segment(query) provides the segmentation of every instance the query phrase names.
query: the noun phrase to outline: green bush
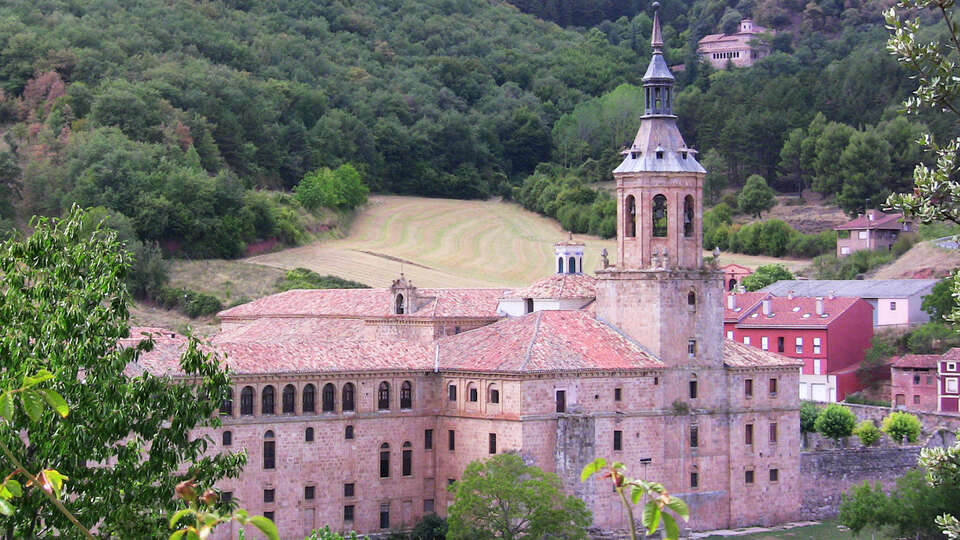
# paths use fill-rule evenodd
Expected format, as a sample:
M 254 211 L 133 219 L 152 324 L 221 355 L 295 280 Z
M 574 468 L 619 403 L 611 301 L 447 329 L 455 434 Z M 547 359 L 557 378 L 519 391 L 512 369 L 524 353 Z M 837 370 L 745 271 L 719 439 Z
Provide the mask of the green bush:
M 918 418 L 912 414 L 900 411 L 896 411 L 887 416 L 882 423 L 882 429 L 890 438 L 899 443 L 906 441 L 911 442 L 916 442 L 922 430 L 922 425 Z
M 820 407 L 811 402 L 803 402 L 800 411 L 800 422 L 801 432 L 812 432 L 816 431 L 815 424 L 822 410 Z
M 941 322 L 931 321 L 916 328 L 906 336 L 906 346 L 909 351 L 916 354 L 941 354 L 953 347 L 960 345 L 960 335 L 955 328 Z
M 816 420 L 814 425 L 817 432 L 826 437 L 837 441 L 852 434 L 856 421 L 856 417 L 850 409 L 842 405 L 834 403 L 827 406 L 821 413 Z
M 850 280 L 855 279 L 860 275 L 880 267 L 892 261 L 894 257 L 892 251 L 877 251 L 861 250 L 839 259 L 835 254 L 826 254 L 815 258 L 812 265 L 814 279 L 827 279 Z
M 855 426 L 853 432 L 860 440 L 864 446 L 871 446 L 877 442 L 882 435 L 882 433 L 871 420 L 864 420 Z
M 754 273 L 748 276 L 744 277 L 741 283 L 747 291 L 756 291 L 780 280 L 789 280 L 793 279 L 793 275 L 782 265 L 776 263 L 771 265 L 764 265 L 757 268 Z
M 417 523 L 411 531 L 409 538 L 412 540 L 444 540 L 446 536 L 448 528 L 446 520 L 433 513 L 423 516 Z
M 889 401 L 876 400 L 868 398 L 859 393 L 850 393 L 844 399 L 844 403 L 887 407 L 891 406 Z
M 346 289 L 371 288 L 367 285 L 359 282 L 348 280 L 332 275 L 328 275 L 322 276 L 315 272 L 305 268 L 297 268 L 287 272 L 284 277 L 277 281 L 277 286 L 278 290 L 283 291 L 294 289 Z
M 899 235 L 897 239 L 891 248 L 894 256 L 898 258 L 904 254 L 920 241 L 919 235 L 912 233 L 904 233 Z
M 223 309 L 222 303 L 216 297 L 186 289 L 167 287 L 162 287 L 154 298 L 155 302 L 165 309 L 174 309 L 192 318 L 211 315 L 215 314 Z
M 297 200 L 307 209 L 314 210 L 322 207 L 349 210 L 356 208 L 366 203 L 369 189 L 363 182 L 359 173 L 356 168 L 349 164 L 345 164 L 333 170 L 326 168 L 313 171 L 307 174 L 294 189 Z

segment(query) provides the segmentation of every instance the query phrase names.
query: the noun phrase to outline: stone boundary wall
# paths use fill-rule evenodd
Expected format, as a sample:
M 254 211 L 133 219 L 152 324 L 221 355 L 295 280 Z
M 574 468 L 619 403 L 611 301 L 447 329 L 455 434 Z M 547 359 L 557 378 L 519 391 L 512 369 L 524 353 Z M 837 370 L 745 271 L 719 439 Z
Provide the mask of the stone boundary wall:
M 955 431 L 960 428 L 960 415 L 917 411 L 904 409 L 903 411 L 917 416 L 923 426 L 923 432 L 928 435 L 940 429 L 946 429 L 950 431 Z M 879 426 L 883 418 L 896 411 L 901 411 L 901 409 L 879 406 L 845 403 L 840 403 L 853 411 L 860 421 L 867 419 L 873 420 Z M 825 407 L 827 403 L 812 402 L 821 407 Z
M 915 468 L 921 447 L 916 445 L 892 448 L 854 448 L 801 453 L 801 519 L 821 520 L 837 516 L 842 494 L 852 486 L 861 484 L 865 481 L 872 483 L 879 482 L 887 488 L 893 487 L 897 478 L 903 475 L 905 471 Z

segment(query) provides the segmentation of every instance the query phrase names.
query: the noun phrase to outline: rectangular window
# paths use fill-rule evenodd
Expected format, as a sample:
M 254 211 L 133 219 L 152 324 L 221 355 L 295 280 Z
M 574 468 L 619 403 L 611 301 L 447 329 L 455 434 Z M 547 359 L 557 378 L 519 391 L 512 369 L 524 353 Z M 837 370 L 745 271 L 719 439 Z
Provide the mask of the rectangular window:
M 622 431 L 616 429 L 613 433 L 613 451 L 622 451 Z
M 769 481 L 772 482 L 778 482 L 778 469 L 772 468 L 773 469 L 769 469 Z
M 315 497 L 315 486 L 305 486 L 304 491 L 304 499 L 307 500 L 313 500 Z
M 746 398 L 751 398 L 753 395 L 753 379 L 744 379 L 744 394 Z
M 698 425 L 695 424 L 690 426 L 690 448 L 698 448 L 699 443 L 698 438 L 699 440 L 698 433 Z
M 688 341 L 688 356 L 692 358 L 696 356 L 697 349 L 696 344 L 696 340 L 692 339 L 691 339 L 689 340 Z
M 768 386 L 768 392 L 771 396 L 775 396 L 777 394 L 778 386 L 778 379 L 774 378 L 770 378 Z
M 895 301 L 891 301 L 890 304 L 890 309 L 891 311 L 895 311 L 897 307 L 897 303 Z
M 448 387 L 448 397 L 449 401 L 454 401 L 454 403 L 457 399 L 457 388 L 455 384 L 450 384 Z
M 795 341 L 796 349 L 795 347 L 795 352 L 798 353 L 802 353 L 803 351 L 803 338 L 801 337 L 797 337 Z
M 344 497 L 349 498 L 355 496 L 355 483 L 344 483 Z
M 424 446 L 425 450 L 432 450 L 433 446 L 433 429 L 426 429 L 424 433 Z
M 388 529 L 390 526 L 390 507 L 389 503 L 384 503 L 380 505 L 379 521 L 379 525 L 381 529 Z
M 693 488 L 698 488 L 699 480 L 699 476 L 697 472 L 691 472 L 690 475 L 690 487 Z
M 950 372 L 953 372 L 957 370 L 956 365 L 956 363 L 952 362 L 948 362 L 946 365 L 946 370 Z
M 913 403 L 916 404 L 920 404 L 920 395 L 914 395 L 913 398 Z
M 274 522 L 275 523 L 276 522 L 275 513 L 274 511 L 266 511 L 268 512 L 264 512 L 263 516 L 268 519 Z
M 402 476 L 412 476 L 412 450 L 408 448 L 402 450 Z
M 754 471 L 752 470 L 746 470 L 745 473 L 745 483 L 748 484 L 753 484 L 754 482 Z
M 423 506 L 425 514 L 435 513 L 435 505 L 433 499 L 425 499 Z
M 263 469 L 275 469 L 275 441 L 269 440 L 263 443 L 264 450 L 263 461 Z
M 761 339 L 761 349 L 765 351 L 769 350 L 769 341 L 767 336 L 762 336 Z
M 867 239 L 867 235 L 868 235 L 867 231 L 858 231 L 858 239 L 863 240 Z
M 945 392 L 949 393 L 954 394 L 958 393 L 958 379 L 954 377 L 945 378 Z
M 380 452 L 380 478 L 390 478 L 390 449 L 382 449 Z
M 689 395 L 690 399 L 696 399 L 697 397 L 697 381 L 693 380 L 689 382 Z
M 452 486 L 455 484 L 456 480 L 453 478 L 448 478 L 448 486 Z
M 488 433 L 488 454 L 496 454 L 497 450 L 497 438 L 495 433 Z
M 497 404 L 499 404 L 500 400 L 499 390 L 497 389 L 491 389 L 490 392 L 490 403 Z
M 753 445 L 753 424 L 745 424 L 745 445 Z
M 263 489 L 263 503 L 273 503 L 275 500 L 275 489 Z
M 821 360 L 819 359 L 814 359 L 813 362 L 813 366 L 814 374 L 817 375 L 821 374 Z
M 917 385 L 920 384 L 920 376 L 918 375 L 914 375 L 913 378 L 913 384 Z
M 478 400 L 478 390 L 474 387 L 470 387 L 468 393 L 470 402 L 477 402 Z
M 220 502 L 223 504 L 228 504 L 232 502 L 233 493 L 228 491 L 227 492 L 223 492 L 221 493 Z
M 344 522 L 354 522 L 354 505 L 344 505 Z
M 769 442 L 772 444 L 776 444 L 778 439 L 778 428 L 777 423 L 769 423 Z
M 813 353 L 816 354 L 821 354 L 821 338 L 817 337 L 816 337 L 814 338 L 813 339 Z
M 566 407 L 565 390 L 556 390 L 556 413 L 564 413 Z
M 734 332 L 732 331 L 727 331 L 726 335 L 727 337 L 727 339 L 732 340 L 734 339 Z
M 617 401 L 621 401 L 622 397 L 622 391 L 620 387 L 614 389 L 614 400 Z
M 451 451 L 455 451 L 455 431 L 453 430 L 448 430 L 448 450 Z
M 781 336 L 777 338 L 777 352 L 782 353 L 785 351 L 785 340 L 783 336 Z
M 750 345 L 751 343 L 751 337 L 749 336 L 744 336 L 743 339 L 743 343 L 746 345 Z

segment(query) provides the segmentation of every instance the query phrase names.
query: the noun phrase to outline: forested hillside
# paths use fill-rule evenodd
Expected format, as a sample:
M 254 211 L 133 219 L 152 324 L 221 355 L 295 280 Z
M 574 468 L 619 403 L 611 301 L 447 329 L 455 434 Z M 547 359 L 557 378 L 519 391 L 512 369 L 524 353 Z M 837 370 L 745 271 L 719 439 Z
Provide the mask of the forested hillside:
M 124 213 L 141 239 L 163 241 L 193 255 L 237 256 L 246 242 L 273 237 L 293 244 L 302 233 L 300 204 L 289 197 L 258 192 L 254 188 L 292 189 L 309 171 L 352 164 L 373 191 L 465 198 L 520 194 L 523 205 L 565 219 L 564 227 L 610 235 L 612 204 L 585 184 L 606 178 L 638 123 L 637 87 L 648 57 L 649 16 L 647 1 L 565 0 L 544 3 L 538 15 L 584 29 L 563 29 L 502 2 L 459 0 L 310 1 L 306 0 L 137 1 L 13 0 L 0 5 L 0 114 L 7 150 L 0 148 L 0 180 L 7 188 L 0 218 L 59 213 L 73 202 Z M 834 184 L 837 163 L 868 163 L 878 137 L 891 148 L 891 163 L 860 183 L 872 194 L 894 186 L 919 157 L 904 146 L 919 124 L 888 125 L 910 82 L 884 49 L 879 14 L 883 1 L 666 0 L 662 9 L 668 61 L 686 64 L 678 79 L 677 109 L 687 141 L 700 149 L 714 191 L 758 173 L 779 189 Z M 768 40 L 776 52 L 753 68 L 715 73 L 695 62 L 696 38 L 723 29 L 744 15 L 783 30 Z M 794 141 L 815 161 L 795 160 L 783 144 Z M 854 141 L 863 151 L 839 158 Z M 538 4 L 517 0 L 520 9 Z M 541 161 L 551 164 L 530 175 Z

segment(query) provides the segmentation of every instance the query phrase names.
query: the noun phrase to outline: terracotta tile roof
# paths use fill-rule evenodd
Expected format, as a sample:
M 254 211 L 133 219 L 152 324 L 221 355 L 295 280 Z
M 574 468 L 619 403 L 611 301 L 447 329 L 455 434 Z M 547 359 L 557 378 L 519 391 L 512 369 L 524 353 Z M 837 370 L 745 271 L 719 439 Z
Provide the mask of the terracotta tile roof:
M 655 369 L 664 367 L 662 362 L 635 342 L 585 311 L 540 311 L 521 317 L 508 319 L 467 332 L 439 340 L 441 368 L 501 372 L 548 372 L 591 369 Z
M 350 340 L 362 338 L 361 334 L 365 326 L 364 320 L 356 318 L 261 318 L 253 321 L 243 323 L 237 327 L 226 330 L 214 336 L 211 342 L 283 341 L 287 340 L 308 339 L 326 340 L 335 339 Z
M 960 348 L 952 348 L 941 356 L 942 361 L 956 362 L 960 361 Z
M 862 299 L 846 297 L 823 298 L 824 310 L 824 315 L 816 315 L 816 297 L 778 297 L 773 296 L 769 298 L 771 309 L 771 315 L 764 315 L 762 311 L 762 305 L 755 306 L 749 315 L 739 318 L 738 327 L 821 327 L 830 325 L 841 317 L 852 306 L 859 302 L 866 302 Z M 872 317 L 868 321 L 872 326 Z
M 264 317 L 323 317 L 327 316 L 356 317 L 392 317 L 393 295 L 389 289 L 375 289 L 338 289 L 292 290 L 258 299 L 251 302 L 222 311 L 217 315 L 222 319 L 244 319 Z M 497 304 L 505 289 L 492 288 L 488 289 L 417 289 L 419 309 L 410 315 L 426 317 L 497 317 Z
M 526 287 L 505 292 L 503 298 L 511 298 L 556 299 L 584 299 L 596 297 L 596 278 L 586 274 L 555 274 L 541 279 Z
M 731 263 L 723 266 L 719 269 L 724 272 L 733 271 L 753 273 L 753 270 L 749 268 L 735 263 Z
M 938 363 L 943 357 L 935 354 L 907 354 L 902 356 L 893 358 L 891 362 L 891 366 L 897 368 L 909 368 L 932 369 L 937 369 Z
M 735 301 L 734 305 L 734 309 L 729 309 L 729 299 L 730 293 L 724 294 L 724 322 L 736 322 L 751 314 L 755 308 L 759 307 L 761 300 L 771 295 L 769 293 L 759 292 L 747 292 L 745 293 L 738 293 L 734 294 Z
M 904 225 L 900 221 L 903 217 L 902 213 L 887 214 L 878 210 L 870 210 L 865 214 L 860 216 L 844 224 L 834 227 L 834 230 L 864 230 L 885 229 L 902 230 Z M 872 214 L 873 219 L 869 219 Z
M 790 358 L 773 352 L 765 351 L 755 347 L 736 342 L 732 340 L 725 339 L 723 346 L 723 356 L 724 364 L 729 367 L 774 367 L 803 366 L 802 360 Z

